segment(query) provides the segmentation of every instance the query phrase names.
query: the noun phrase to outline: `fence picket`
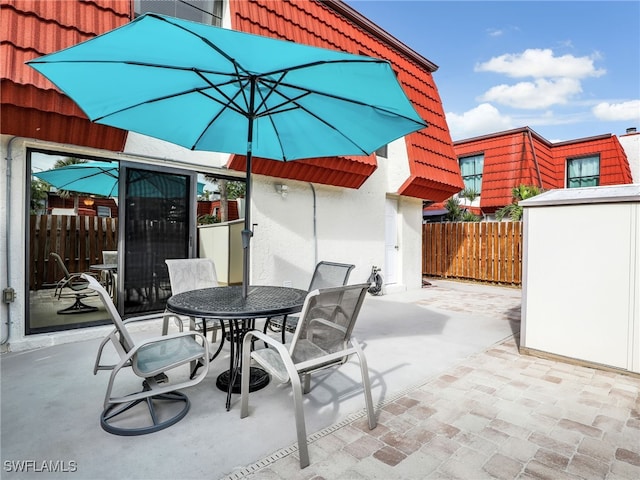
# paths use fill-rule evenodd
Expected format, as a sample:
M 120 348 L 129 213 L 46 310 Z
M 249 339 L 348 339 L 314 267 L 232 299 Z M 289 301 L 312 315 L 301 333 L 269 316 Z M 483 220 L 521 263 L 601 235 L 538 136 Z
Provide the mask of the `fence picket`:
M 422 260 L 423 274 L 427 276 L 459 278 L 515 285 L 520 285 L 522 276 L 522 222 L 446 222 L 444 223 L 428 223 L 423 225 L 423 256 Z
M 29 241 L 30 261 L 29 288 L 35 290 L 55 284 L 62 277 L 62 272 L 58 271 L 54 261 L 50 258 L 49 253 L 54 252 L 59 254 L 67 264 L 68 269 L 73 272 L 89 271 L 91 264 L 102 263 L 102 250 L 116 250 L 117 240 L 117 219 L 85 216 L 47 215 L 32 215 L 30 219 L 30 237 Z

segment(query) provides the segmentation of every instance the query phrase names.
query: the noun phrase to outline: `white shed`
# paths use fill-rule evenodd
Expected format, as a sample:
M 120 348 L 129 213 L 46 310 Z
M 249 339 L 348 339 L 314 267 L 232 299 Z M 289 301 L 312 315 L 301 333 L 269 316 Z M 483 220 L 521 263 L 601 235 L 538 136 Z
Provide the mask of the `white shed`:
M 640 184 L 553 190 L 519 203 L 524 207 L 524 230 L 521 347 L 524 353 L 546 353 L 572 360 L 640 373 Z

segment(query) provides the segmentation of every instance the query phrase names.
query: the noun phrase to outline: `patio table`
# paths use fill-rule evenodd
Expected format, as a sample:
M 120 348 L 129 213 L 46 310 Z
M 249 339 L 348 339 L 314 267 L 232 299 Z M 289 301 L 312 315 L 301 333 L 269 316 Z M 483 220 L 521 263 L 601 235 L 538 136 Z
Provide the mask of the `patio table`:
M 246 299 L 242 293 L 242 286 L 222 286 L 189 291 L 174 295 L 168 299 L 166 308 L 173 313 L 200 318 L 220 319 L 229 322 L 230 368 L 218 376 L 216 383 L 219 389 L 227 391 L 226 410 L 230 410 L 231 394 L 240 392 L 240 376 L 242 352 L 242 342 L 245 332 L 254 328 L 256 319 L 296 313 L 301 311 L 308 291 L 288 287 L 268 286 L 248 286 Z M 251 367 L 250 391 L 255 391 L 267 385 L 269 381 L 268 374 L 258 367 Z

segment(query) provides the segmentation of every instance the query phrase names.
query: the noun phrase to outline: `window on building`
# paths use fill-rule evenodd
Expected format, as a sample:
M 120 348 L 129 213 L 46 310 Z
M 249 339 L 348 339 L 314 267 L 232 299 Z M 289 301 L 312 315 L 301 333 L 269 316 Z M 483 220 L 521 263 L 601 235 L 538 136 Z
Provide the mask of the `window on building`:
M 136 17 L 144 13 L 151 12 L 162 14 L 197 22 L 217 26 L 222 26 L 223 4 L 223 0 L 134 0 L 134 9 Z
M 599 186 L 599 172 L 600 160 L 599 156 L 590 156 L 581 158 L 571 159 L 567 161 L 567 188 L 573 188 L 593 186 Z
M 463 181 L 466 189 L 475 191 L 476 193 L 480 194 L 481 190 L 482 177 L 484 158 L 484 154 L 477 155 L 461 158 L 459 160 L 460 168 Z
M 375 151 L 376 156 L 382 157 L 384 158 L 388 158 L 388 145 L 384 145 Z

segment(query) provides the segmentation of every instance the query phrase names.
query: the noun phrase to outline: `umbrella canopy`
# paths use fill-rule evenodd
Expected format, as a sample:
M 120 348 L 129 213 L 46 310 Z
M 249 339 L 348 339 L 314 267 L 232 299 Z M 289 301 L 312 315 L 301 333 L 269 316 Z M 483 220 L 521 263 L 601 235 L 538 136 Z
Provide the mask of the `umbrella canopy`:
M 118 197 L 118 180 L 119 170 L 117 164 L 108 162 L 90 161 L 89 162 L 73 164 L 40 172 L 36 172 L 32 174 L 60 190 L 64 190 L 99 195 L 107 197 Z M 136 196 L 154 198 L 172 197 L 181 195 L 186 185 L 183 177 L 159 176 L 152 171 L 139 171 L 137 176 L 129 182 L 129 195 Z M 198 182 L 198 194 L 204 194 L 204 183 Z
M 405 95 L 387 61 L 262 37 L 155 14 L 146 14 L 115 30 L 61 51 L 27 62 L 32 67 L 47 77 L 79 105 L 92 121 L 144 134 L 180 145 L 190 149 L 243 154 L 247 156 L 247 206 L 251 200 L 251 159 L 253 155 L 285 161 L 306 158 L 345 155 L 368 155 L 387 143 L 426 126 Z M 244 262 L 243 286 L 247 287 L 251 230 L 250 211 L 247 207 L 243 234 Z

